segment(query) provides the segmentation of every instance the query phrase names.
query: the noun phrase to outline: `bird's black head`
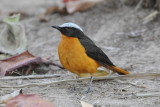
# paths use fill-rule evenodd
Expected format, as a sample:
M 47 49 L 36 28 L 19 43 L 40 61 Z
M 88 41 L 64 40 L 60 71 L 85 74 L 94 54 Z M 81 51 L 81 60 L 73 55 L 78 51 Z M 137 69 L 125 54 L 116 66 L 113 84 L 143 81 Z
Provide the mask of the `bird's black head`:
M 58 30 L 63 34 L 69 37 L 75 37 L 80 38 L 84 35 L 83 32 L 82 28 L 77 25 L 73 23 L 64 23 L 64 24 L 57 26 L 59 25 L 51 26 L 54 28 Z

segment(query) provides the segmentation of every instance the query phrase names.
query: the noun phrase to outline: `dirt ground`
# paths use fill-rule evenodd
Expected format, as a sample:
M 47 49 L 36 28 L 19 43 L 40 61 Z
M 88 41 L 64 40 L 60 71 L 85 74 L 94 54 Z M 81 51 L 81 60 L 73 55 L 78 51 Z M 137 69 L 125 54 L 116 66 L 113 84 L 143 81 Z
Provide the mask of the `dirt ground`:
M 84 12 L 78 12 L 74 14 L 70 15 L 61 15 L 57 13 L 48 16 L 51 20 L 45 23 L 39 22 L 39 15 L 44 13 L 45 9 L 50 6 L 55 5 L 63 6 L 60 0 L 47 0 L 28 0 L 24 1 L 20 0 L 14 0 L 14 2 L 10 0 L 0 0 L 0 9 L 2 12 L 0 15 L 0 20 L 7 16 L 9 12 L 19 11 L 23 11 L 28 15 L 21 19 L 21 23 L 25 26 L 26 35 L 28 40 L 28 48 L 30 52 L 37 56 L 46 57 L 52 55 L 54 55 L 52 59 L 55 63 L 60 63 L 58 57 L 57 49 L 60 38 L 60 34 L 58 31 L 51 28 L 52 25 L 57 25 L 62 24 L 66 22 L 73 22 L 81 26 L 86 34 L 106 53 L 114 64 L 121 68 L 126 69 L 131 73 L 158 73 L 160 70 L 160 25 L 160 20 L 159 18 L 146 24 L 143 24 L 143 18 L 150 14 L 154 10 L 143 9 L 137 10 L 139 11 L 134 11 L 135 7 L 131 7 L 125 6 L 119 2 L 118 3 L 108 2 L 108 0 Z M 144 93 L 159 92 L 160 87 L 160 83 L 158 79 L 153 80 L 141 79 L 128 79 L 130 80 L 93 81 L 93 92 L 86 94 L 85 93 L 88 87 L 88 81 L 79 82 L 77 87 L 77 91 L 73 93 L 71 90 L 74 84 L 73 82 L 64 83 L 60 84 L 55 84 L 44 86 L 24 87 L 22 91 L 26 94 L 38 94 L 43 98 L 53 102 L 56 107 L 81 107 L 80 100 L 84 101 L 97 107 L 148 107 L 156 107 L 160 106 L 160 96 L 146 97 L 137 97 L 133 94 Z M 53 66 L 48 67 L 50 68 L 44 68 L 48 70 L 47 74 L 59 74 L 62 76 L 53 78 L 41 79 L 6 80 L 0 81 L 0 86 L 13 86 L 20 85 L 28 83 L 44 82 L 48 82 L 53 80 L 58 81 L 56 80 L 72 79 L 74 75 L 65 70 L 62 70 Z M 0 95 L 4 95 L 12 92 L 20 88 L 0 88 Z M 5 26 L 1 23 L 0 30 Z M 129 84 L 130 83 L 136 84 L 136 86 Z M 138 87 L 143 86 L 145 87 Z

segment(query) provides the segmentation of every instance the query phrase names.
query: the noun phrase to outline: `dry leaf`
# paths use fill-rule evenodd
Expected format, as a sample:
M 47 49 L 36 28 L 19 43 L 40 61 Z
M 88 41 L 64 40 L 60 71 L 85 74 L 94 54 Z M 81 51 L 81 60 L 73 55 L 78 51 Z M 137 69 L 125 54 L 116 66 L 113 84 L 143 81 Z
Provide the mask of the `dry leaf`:
M 82 106 L 83 107 L 93 107 L 93 106 L 83 101 L 80 101 Z
M 37 57 L 31 54 L 27 51 L 25 52 L 24 52 L 18 55 L 14 56 L 11 57 L 6 59 L 0 60 L 0 76 L 2 76 L 6 75 L 10 72 L 25 66 L 32 66 L 29 68 L 30 69 L 26 71 L 26 74 L 30 73 L 28 72 L 32 70 L 31 68 L 33 67 L 33 69 L 36 65 L 41 64 L 47 64 L 57 66 L 61 68 L 64 68 L 58 65 L 53 63 L 53 62 L 43 59 L 39 57 Z
M 52 14 L 57 12 L 62 14 L 66 14 L 67 13 L 65 8 L 60 8 L 57 6 L 54 6 L 50 7 L 46 10 L 45 15 Z
M 66 14 L 67 12 L 65 8 L 64 6 L 64 8 L 60 8 L 57 6 L 53 6 L 48 8 L 47 8 L 44 14 L 42 14 L 39 16 L 40 22 L 46 22 L 50 21 L 50 18 L 45 17 L 49 14 L 58 13 L 62 14 Z
M 24 28 L 23 27 L 19 22 L 20 14 L 16 14 L 18 15 L 14 15 L 3 20 L 7 25 L 3 30 L 0 35 L 0 52 L 3 53 L 13 55 L 21 53 L 25 51 L 27 46 L 27 40 L 25 34 Z
M 41 98 L 37 95 L 36 94 L 30 95 L 23 95 L 21 94 L 13 98 L 11 98 L 11 99 L 7 101 L 6 106 L 7 107 L 54 107 L 54 105 L 50 102 Z
M 66 3 L 70 1 L 79 1 L 77 0 L 63 0 L 64 3 Z
M 96 4 L 101 2 L 105 0 L 65 0 L 63 1 L 66 5 L 66 9 L 69 14 L 71 14 L 78 11 L 84 11 L 88 9 Z
M 45 14 L 43 14 L 39 16 L 39 21 L 42 22 L 46 22 L 50 21 L 50 18 L 46 17 Z
M 0 103 L 5 103 L 10 99 L 20 94 L 22 94 L 22 89 L 18 90 L 17 90 L 10 94 L 4 95 L 6 96 L 1 96 L 0 99 Z
M 11 57 L 6 59 L 0 60 L 0 76 L 3 76 L 11 71 L 15 70 L 23 66 L 25 66 L 35 63 L 39 60 L 40 62 L 41 58 L 40 57 L 36 57 L 32 55 L 27 51 L 18 55 L 14 56 Z
M 50 20 L 44 16 L 46 16 L 46 15 L 55 13 L 66 14 L 68 13 L 71 14 L 78 11 L 84 11 L 88 9 L 96 4 L 101 2 L 105 0 L 63 0 L 63 3 L 65 3 L 65 7 L 61 8 L 57 6 L 54 6 L 47 8 L 46 12 L 44 14 L 40 15 L 40 22 L 47 22 Z

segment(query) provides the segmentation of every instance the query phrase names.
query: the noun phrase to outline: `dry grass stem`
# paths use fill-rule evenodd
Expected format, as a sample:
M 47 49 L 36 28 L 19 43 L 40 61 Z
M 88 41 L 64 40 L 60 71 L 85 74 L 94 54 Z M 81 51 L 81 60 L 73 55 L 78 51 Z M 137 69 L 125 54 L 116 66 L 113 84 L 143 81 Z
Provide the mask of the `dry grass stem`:
M 137 97 L 149 97 L 156 96 L 160 96 L 160 92 L 144 92 L 146 93 L 142 92 L 144 93 L 139 93 L 133 94 Z
M 132 74 L 121 76 L 115 76 L 107 77 L 109 76 L 100 77 L 96 77 L 92 80 L 107 80 L 122 79 L 156 79 L 160 78 L 160 73 L 140 73 L 136 74 Z M 0 86 L 0 88 L 19 88 L 33 86 L 42 86 L 54 84 L 61 83 L 70 82 L 74 82 L 77 80 L 75 79 L 69 79 L 67 80 L 54 81 L 39 83 L 30 83 L 22 85 L 12 86 Z M 80 81 L 84 80 L 88 80 L 91 78 L 81 78 L 79 79 Z
M 159 12 L 159 11 L 156 10 L 154 11 L 146 17 L 143 19 L 143 24 L 146 24 L 150 22 L 156 18 L 158 16 Z
M 51 75 L 36 75 L 22 76 L 9 76 L 1 77 L 0 80 L 7 80 L 20 79 L 42 79 L 46 78 L 59 77 L 62 75 L 58 74 L 53 74 Z
M 140 9 L 144 0 L 140 0 L 135 9 L 136 11 Z

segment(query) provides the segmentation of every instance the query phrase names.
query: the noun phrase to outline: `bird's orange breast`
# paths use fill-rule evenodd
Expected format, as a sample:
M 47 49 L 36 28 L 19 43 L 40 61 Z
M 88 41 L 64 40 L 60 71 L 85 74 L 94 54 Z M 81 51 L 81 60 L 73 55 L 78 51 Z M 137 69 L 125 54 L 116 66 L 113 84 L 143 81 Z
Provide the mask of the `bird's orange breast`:
M 78 75 L 84 73 L 91 73 L 91 75 L 95 73 L 97 69 L 100 65 L 94 60 L 92 58 L 88 57 L 85 51 L 84 47 L 83 47 L 78 39 L 79 38 L 70 37 L 64 36 L 66 35 L 61 34 L 61 39 L 60 43 L 58 47 L 58 53 L 61 64 L 63 65 L 65 69 L 69 70 L 70 72 L 75 73 Z

